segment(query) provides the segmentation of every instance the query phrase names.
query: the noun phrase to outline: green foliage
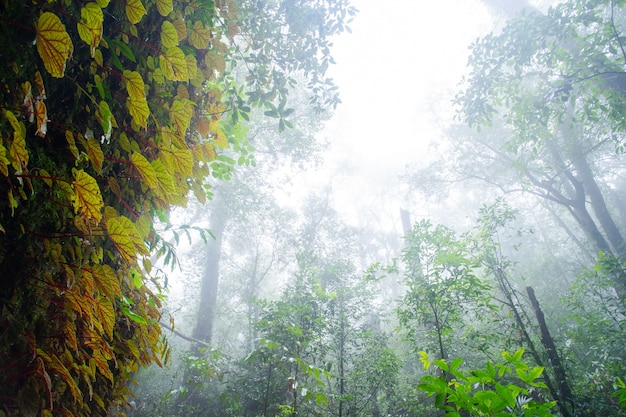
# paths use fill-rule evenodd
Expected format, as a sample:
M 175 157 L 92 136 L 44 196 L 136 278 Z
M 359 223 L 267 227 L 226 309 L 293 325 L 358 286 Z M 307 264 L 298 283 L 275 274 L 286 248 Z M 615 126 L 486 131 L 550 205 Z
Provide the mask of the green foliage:
M 403 251 L 401 260 L 404 266 L 404 281 L 408 289 L 398 310 L 399 321 L 406 331 L 408 339 L 417 350 L 429 347 L 436 349 L 443 359 L 446 355 L 446 351 L 450 345 L 450 341 L 456 331 L 460 331 L 464 324 L 479 319 L 484 313 L 495 308 L 490 303 L 491 292 L 488 283 L 476 275 L 477 267 L 467 251 L 465 238 L 458 238 L 452 230 L 441 225 L 433 226 L 427 219 L 415 224 L 406 237 L 406 246 Z M 432 346 L 416 346 L 415 341 L 426 342 L 417 335 L 425 328 Z
M 420 352 L 420 359 L 427 370 L 431 364 L 450 376 L 449 380 L 442 376 L 427 375 L 422 378 L 418 388 L 435 397 L 435 403 L 438 408 L 445 411 L 447 417 L 462 416 L 465 411 L 475 416 L 542 416 L 549 417 L 553 415 L 548 411 L 555 406 L 556 402 L 543 402 L 536 400 L 545 394 L 546 386 L 540 379 L 544 369 L 540 367 L 531 368 L 521 360 L 524 352 L 522 348 L 513 354 L 503 351 L 502 355 L 506 362 L 493 364 L 488 362 L 484 368 L 465 371 L 461 370 L 462 358 L 457 358 L 449 362 L 439 359 L 431 361 L 426 352 Z

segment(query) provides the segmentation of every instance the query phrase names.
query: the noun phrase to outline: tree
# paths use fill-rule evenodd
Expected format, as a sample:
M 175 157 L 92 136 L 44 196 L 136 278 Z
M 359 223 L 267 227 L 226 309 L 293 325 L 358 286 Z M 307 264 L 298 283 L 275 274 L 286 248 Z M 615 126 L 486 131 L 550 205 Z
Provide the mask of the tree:
M 620 31 L 619 12 L 623 6 L 611 1 L 586 2 L 570 1 L 551 8 L 546 15 L 530 13 L 511 20 L 499 35 L 489 35 L 472 45 L 471 71 L 463 91 L 455 98 L 460 110 L 459 116 L 472 127 L 485 128 L 495 124 L 503 126 L 504 133 L 498 135 L 505 140 L 495 141 L 490 138 L 481 143 L 518 172 L 518 185 L 532 193 L 564 208 L 593 245 L 595 250 L 623 257 L 626 246 L 616 218 L 617 212 L 608 207 L 607 196 L 611 193 L 606 184 L 605 174 L 600 168 L 599 161 L 613 151 L 622 149 L 624 128 L 621 116 L 623 109 L 622 70 L 625 58 Z M 622 277 L 615 276 L 613 285 L 620 298 L 624 297 L 626 285 Z
M 175 259 L 170 244 L 161 237 L 152 220 L 157 217 L 167 224 L 169 207 L 185 205 L 191 191 L 200 202 L 207 200 L 207 176 L 224 181 L 236 164 L 250 164 L 250 145 L 233 127 L 251 111 L 252 104 L 264 107 L 285 126 L 289 115 L 284 86 L 294 82 L 292 71 L 306 71 L 307 65 L 292 61 L 301 57 L 272 50 L 273 45 L 253 28 L 254 14 L 244 12 L 257 2 L 212 1 L 130 0 L 122 3 L 99 0 L 79 3 L 64 2 L 6 3 L 1 4 L 0 34 L 6 47 L 3 51 L 0 134 L 0 172 L 5 180 L 0 188 L 0 315 L 5 330 L 0 337 L 0 395 L 3 412 L 8 415 L 33 415 L 40 414 L 105 415 L 112 405 L 122 405 L 128 390 L 127 382 L 138 366 L 167 360 L 168 351 L 159 327 L 163 274 L 151 264 L 150 255 L 160 256 L 170 263 Z M 233 72 L 252 61 L 242 51 L 260 46 L 281 58 L 279 70 L 277 59 L 256 63 L 245 81 L 245 71 Z M 343 27 L 339 17 L 352 15 L 355 11 L 345 4 L 332 10 L 330 35 Z M 311 88 L 331 85 L 319 73 Z M 307 52 L 316 55 L 321 42 Z M 313 39 L 319 32 L 306 32 Z

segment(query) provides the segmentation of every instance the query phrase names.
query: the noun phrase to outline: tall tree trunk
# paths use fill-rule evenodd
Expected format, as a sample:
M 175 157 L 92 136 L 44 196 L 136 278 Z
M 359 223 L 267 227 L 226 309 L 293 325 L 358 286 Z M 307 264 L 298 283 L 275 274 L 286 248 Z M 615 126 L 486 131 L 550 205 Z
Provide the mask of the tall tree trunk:
M 210 219 L 209 228 L 214 237 L 214 239 L 208 241 L 206 245 L 206 261 L 201 284 L 199 305 L 196 317 L 196 323 L 192 335 L 196 339 L 209 343 L 212 341 L 212 336 L 214 325 L 217 300 L 219 277 L 219 269 L 221 253 L 223 233 L 226 225 L 226 217 L 224 212 L 225 204 L 222 198 L 216 193 L 213 200 L 214 208 Z M 197 355 L 201 346 L 193 343 L 192 350 Z
M 548 329 L 543 312 L 535 295 L 533 288 L 529 286 L 526 289 L 538 323 L 540 328 L 541 337 L 541 341 L 547 353 L 549 362 L 554 373 L 559 393 L 558 398 L 558 406 L 561 413 L 564 417 L 568 417 L 572 415 L 569 407 L 574 403 L 571 389 L 569 385 L 565 371 L 561 361 L 553 339 Z

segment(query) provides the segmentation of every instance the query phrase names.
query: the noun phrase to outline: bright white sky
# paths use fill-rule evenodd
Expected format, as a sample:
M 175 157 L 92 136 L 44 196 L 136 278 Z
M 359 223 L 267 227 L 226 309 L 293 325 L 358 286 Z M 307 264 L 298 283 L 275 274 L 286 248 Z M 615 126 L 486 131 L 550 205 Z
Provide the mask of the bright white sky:
M 402 173 L 407 163 L 428 160 L 428 142 L 439 139 L 441 132 L 435 125 L 437 116 L 447 120 L 451 114 L 436 113 L 450 111 L 449 103 L 466 68 L 469 43 L 492 30 L 492 21 L 486 9 L 479 0 L 387 0 L 383 2 L 370 0 L 352 0 L 360 11 L 351 26 L 352 33 L 344 33 L 335 40 L 332 53 L 338 65 L 331 66 L 331 75 L 338 86 L 342 101 L 322 135 L 333 144 L 326 157 L 328 172 L 332 179 L 336 202 L 348 217 L 355 217 L 360 208 L 356 204 L 370 204 L 376 197 L 374 193 Z M 317 171 L 313 176 L 315 182 L 328 183 Z M 343 171 L 346 175 L 336 175 L 337 171 Z M 398 206 L 393 209 L 397 215 Z

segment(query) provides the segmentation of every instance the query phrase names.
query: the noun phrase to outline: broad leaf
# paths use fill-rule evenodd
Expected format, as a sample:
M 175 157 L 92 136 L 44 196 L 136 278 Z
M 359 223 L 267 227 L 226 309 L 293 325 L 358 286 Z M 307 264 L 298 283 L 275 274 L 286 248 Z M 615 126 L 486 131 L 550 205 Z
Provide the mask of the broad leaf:
M 146 14 L 146 10 L 141 1 L 142 0 L 127 0 L 126 5 L 126 12 L 128 20 L 133 24 L 135 24 L 141 21 L 142 17 Z
M 29 155 L 26 149 L 26 143 L 24 138 L 17 130 L 14 134 L 14 138 L 11 144 L 10 153 L 11 164 L 16 171 L 21 172 L 22 169 L 27 166 L 29 159 Z
M 126 82 L 126 88 L 128 93 L 131 98 L 136 99 L 145 99 L 145 85 L 140 73 L 136 71 L 125 70 L 123 73 L 123 77 Z
M 64 74 L 67 61 L 73 50 L 73 45 L 64 25 L 56 15 L 50 12 L 43 12 L 38 20 L 36 42 L 38 52 L 43 61 L 46 70 L 54 77 L 61 78 Z
M 150 163 L 143 155 L 138 152 L 134 152 L 131 156 L 131 162 L 142 178 L 143 180 L 150 189 L 154 189 L 158 187 L 158 183 L 156 175 L 154 169 Z
M 147 102 L 146 98 L 135 98 L 129 97 L 126 103 L 129 113 L 133 119 L 134 123 L 141 127 L 146 128 L 147 126 L 147 122 L 150 112 Z
M 211 33 L 209 29 L 205 27 L 201 21 L 196 21 L 193 26 L 192 30 L 189 36 L 189 41 L 193 47 L 197 49 L 202 50 L 206 49 L 211 39 Z
M 156 4 L 158 12 L 163 16 L 166 16 L 173 11 L 173 1 L 171 0 L 156 0 Z
M 176 29 L 172 23 L 166 20 L 162 23 L 161 30 L 161 42 L 164 48 L 168 49 L 177 46 L 179 41 L 178 36 Z
M 126 263 L 131 263 L 136 259 L 139 254 L 144 255 L 148 253 L 144 243 L 132 222 L 127 218 L 123 216 L 110 218 L 106 223 L 107 231 L 109 236 L 117 248 L 119 253 Z
M 187 81 L 189 77 L 188 76 L 187 65 L 183 51 L 177 47 L 172 47 L 167 50 L 166 53 L 160 56 L 160 66 L 163 73 L 166 78 L 172 81 Z
M 91 56 L 93 57 L 98 46 L 102 38 L 104 16 L 101 7 L 95 2 L 88 2 L 81 10 L 81 19 L 78 23 L 77 27 L 80 38 L 90 46 Z
M 100 189 L 95 179 L 82 170 L 77 170 L 75 176 L 75 180 L 72 184 L 75 192 L 74 199 L 74 209 L 77 214 L 86 219 L 92 219 L 98 224 L 102 217 L 103 200 Z

